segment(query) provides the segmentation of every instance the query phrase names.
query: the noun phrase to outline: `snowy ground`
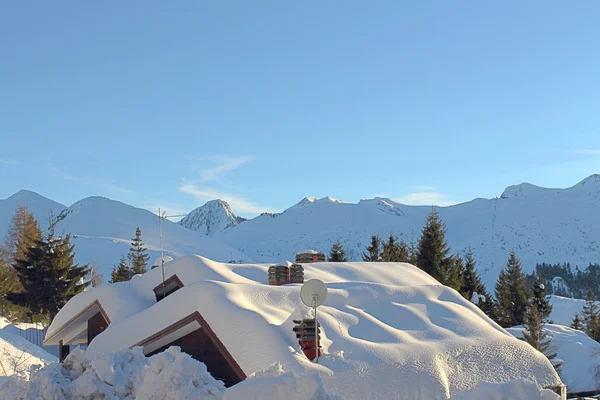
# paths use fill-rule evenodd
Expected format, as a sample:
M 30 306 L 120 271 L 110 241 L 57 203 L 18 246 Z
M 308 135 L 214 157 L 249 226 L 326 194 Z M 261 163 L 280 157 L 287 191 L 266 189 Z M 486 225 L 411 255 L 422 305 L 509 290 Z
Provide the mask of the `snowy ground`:
M 0 317 L 0 376 L 9 376 L 14 374 L 28 376 L 31 366 L 36 365 L 42 366 L 58 361 L 56 357 L 29 341 L 18 333 L 23 331 L 14 326 L 4 317 Z
M 157 400 L 334 400 L 342 400 L 337 396 L 327 393 L 322 376 L 314 372 L 299 376 L 285 372 L 280 364 L 261 374 L 249 377 L 246 381 L 226 390 L 222 383 L 210 376 L 204 364 L 193 359 L 175 346 L 146 359 L 140 347 L 102 354 L 91 361 L 84 356 L 83 351 L 76 349 L 68 357 L 64 364 L 53 364 L 32 373 L 30 381 L 16 377 L 0 379 L 0 398 L 16 400 L 35 399 L 43 400 L 60 399 Z M 512 400 L 516 399 L 539 400 L 559 400 L 558 396 L 548 390 L 543 390 L 534 382 L 523 379 L 517 379 L 499 384 L 480 383 L 470 390 L 457 392 L 452 398 L 458 400 Z M 388 399 L 392 397 L 381 397 L 373 390 L 368 399 Z M 426 399 L 430 397 L 403 397 L 401 398 Z M 371 390 L 376 388 L 376 382 L 372 382 Z M 404 392 L 396 392 L 396 398 Z
M 557 353 L 557 358 L 565 361 L 560 370 L 561 378 L 568 388 L 568 391 L 574 393 L 597 390 L 600 388 L 600 376 L 596 376 L 600 371 L 600 344 L 582 332 L 565 326 L 553 324 L 546 324 L 545 328 L 552 340 L 552 351 Z M 516 337 L 522 337 L 522 326 L 506 329 Z
M 576 299 L 552 295 L 550 298 L 550 303 L 553 307 L 550 319 L 556 324 L 569 326 L 575 314 L 581 312 L 586 301 L 581 299 Z M 595 303 L 600 306 L 600 301 Z

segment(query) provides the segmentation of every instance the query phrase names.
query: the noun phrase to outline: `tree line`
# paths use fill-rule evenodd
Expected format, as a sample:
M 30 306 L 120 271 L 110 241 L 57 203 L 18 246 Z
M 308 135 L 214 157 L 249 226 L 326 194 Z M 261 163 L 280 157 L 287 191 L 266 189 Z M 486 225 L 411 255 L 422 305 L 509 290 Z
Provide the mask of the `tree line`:
M 546 286 L 541 276 L 536 274 L 530 281 L 521 267 L 521 263 L 514 251 L 510 252 L 506 265 L 501 270 L 494 288 L 494 296 L 490 295 L 477 271 L 477 263 L 472 250 L 468 249 L 462 258 L 459 253 L 453 253 L 446 240 L 446 227 L 436 210 L 432 208 L 421 231 L 421 235 L 417 243 L 412 242 L 408 244 L 391 233 L 385 242 L 378 235 L 372 235 L 370 242 L 363 253 L 362 260 L 368 262 L 406 262 L 414 265 L 430 275 L 442 284 L 453 288 L 466 299 L 474 303 L 489 317 L 503 327 L 524 326 L 524 339 L 535 348 L 543 352 L 551 361 L 556 355 L 551 352 L 549 339 L 543 328 L 543 323 L 548 323 L 552 308 L 550 304 Z M 333 245 L 329 255 L 329 261 L 336 262 L 346 261 L 345 252 L 339 238 Z M 600 312 L 597 316 L 598 330 L 600 336 Z
M 141 229 L 137 226 L 134 238 L 132 238 L 127 258 L 123 255 L 120 259 L 118 265 L 113 266 L 109 283 L 114 283 L 126 281 L 129 281 L 133 275 L 146 273 L 148 261 L 150 256 L 147 253 L 147 248 L 144 247 L 144 243 L 141 236 Z
M 58 312 L 70 298 L 81 292 L 93 282 L 88 278 L 91 268 L 87 265 L 80 266 L 74 263 L 74 246 L 71 242 L 71 235 L 57 235 L 55 226 L 67 215 L 63 212 L 57 216 L 51 214 L 49 218 L 49 227 L 46 232 L 42 232 L 33 214 L 24 206 L 19 206 L 12 218 L 7 235 L 0 249 L 0 314 L 14 321 L 22 321 L 51 323 Z
M 586 299 L 590 289 L 596 298 L 600 297 L 600 264 L 594 263 L 590 263 L 586 268 L 580 269 L 578 265 L 573 269 L 570 263 L 555 264 L 543 263 L 538 263 L 535 267 L 535 274 L 542 276 L 545 282 L 550 283 L 554 278 L 559 277 L 563 280 L 567 287 L 561 287 L 559 286 L 555 288 L 550 285 L 549 290 L 550 294 L 581 299 Z

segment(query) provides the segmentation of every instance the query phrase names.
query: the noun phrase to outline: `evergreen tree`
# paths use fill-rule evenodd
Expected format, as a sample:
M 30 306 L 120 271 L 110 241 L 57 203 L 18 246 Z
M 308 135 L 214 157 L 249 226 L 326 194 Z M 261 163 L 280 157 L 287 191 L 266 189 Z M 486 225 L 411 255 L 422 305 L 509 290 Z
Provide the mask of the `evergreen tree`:
M 570 327 L 574 329 L 582 331 L 583 329 L 584 331 L 584 322 L 582 318 L 581 318 L 579 314 L 575 314 L 571 322 Z
M 330 250 L 329 259 L 330 262 L 347 262 L 346 257 L 345 250 L 339 239 L 337 239 Z
M 549 302 L 549 296 L 547 296 L 547 292 L 546 287 L 540 275 L 536 273 L 536 278 L 533 284 L 532 293 L 533 291 L 533 296 L 532 301 L 535 305 L 541 316 L 543 323 L 549 323 L 548 319 L 550 316 L 552 309 L 552 307 Z
M 400 240 L 397 245 L 397 258 L 398 262 L 401 262 L 408 263 L 410 259 L 409 252 L 409 248 L 405 241 L 404 240 Z
M 19 319 L 25 310 L 22 308 L 8 301 L 6 297 L 8 293 L 15 292 L 20 289 L 19 281 L 13 268 L 9 265 L 7 263 L 3 257 L 0 257 L 0 316 L 3 316 L 11 320 Z
M 466 299 L 471 300 L 473 293 L 477 293 L 486 297 L 486 300 L 489 296 L 486 290 L 476 269 L 476 262 L 474 258 L 473 253 L 471 249 L 469 249 L 466 255 L 466 258 L 464 264 L 464 272 L 462 286 L 460 292 Z
M 525 312 L 528 304 L 528 298 L 526 284 L 526 277 L 521 268 L 520 261 L 512 250 L 506 267 L 502 269 L 498 278 L 495 288 L 495 293 L 497 301 L 498 323 L 504 327 L 509 327 L 523 324 Z
M 37 240 L 34 245 L 26 250 L 23 258 L 16 260 L 13 266 L 23 287 L 23 291 L 18 293 L 13 292 L 6 295 L 10 301 L 21 306 L 28 307 L 32 314 L 46 314 L 51 323 L 58 311 L 69 299 L 82 291 L 91 283 L 83 281 L 88 272 L 87 266 L 79 266 L 74 263 L 74 245 L 70 245 L 70 234 L 63 238 L 53 236 L 53 226 L 50 235 L 45 239 Z
M 465 274 L 463 261 L 457 253 L 456 255 L 446 258 L 442 263 L 442 273 L 444 274 L 440 283 L 450 287 L 460 292 L 462 288 L 463 284 L 464 274 Z
M 383 243 L 383 251 L 381 257 L 381 261 L 388 262 L 399 262 L 398 245 L 397 238 L 392 234 L 390 232 L 387 242 Z
M 408 246 L 408 260 L 407 262 L 415 266 L 417 265 L 417 260 L 418 250 L 415 242 L 413 238 Z
M 556 353 L 551 352 L 550 346 L 551 340 L 546 332 L 544 332 L 542 318 L 541 314 L 536 305 L 532 303 L 527 310 L 524 323 L 523 338 L 525 341 L 537 350 L 545 355 L 551 362 L 556 357 Z
M 132 272 L 129 267 L 128 267 L 124 256 L 122 256 L 119 263 L 118 267 L 114 265 L 109 282 L 110 283 L 129 281 L 132 275 Z
M 134 238 L 132 238 L 131 246 L 129 250 L 128 258 L 130 263 L 131 270 L 133 274 L 143 274 L 147 272 L 147 267 L 148 261 L 150 256 L 146 253 L 147 249 L 144 247 L 144 243 L 141 238 L 141 231 L 139 227 L 138 227 Z
M 595 301 L 595 297 L 593 291 L 589 288 L 587 298 L 581 314 L 583 319 L 584 331 L 588 336 L 595 340 L 600 342 L 600 311 L 598 306 Z
M 381 261 L 380 246 L 381 248 L 381 239 L 376 235 L 372 235 L 371 239 L 371 243 L 366 249 L 368 253 L 363 253 L 362 259 L 366 262 Z
M 38 223 L 35 219 L 33 213 L 29 212 L 26 206 L 19 206 L 15 211 L 13 216 L 5 239 L 3 253 L 6 262 L 10 265 L 17 259 L 22 259 L 27 249 L 31 247 L 34 243 L 42 238 L 42 235 Z
M 427 217 L 427 219 L 422 231 L 421 237 L 419 241 L 416 260 L 418 267 L 443 284 L 446 279 L 446 270 L 451 264 L 447 260 L 450 249 L 445 239 L 446 227 L 433 207 L 432 210 Z

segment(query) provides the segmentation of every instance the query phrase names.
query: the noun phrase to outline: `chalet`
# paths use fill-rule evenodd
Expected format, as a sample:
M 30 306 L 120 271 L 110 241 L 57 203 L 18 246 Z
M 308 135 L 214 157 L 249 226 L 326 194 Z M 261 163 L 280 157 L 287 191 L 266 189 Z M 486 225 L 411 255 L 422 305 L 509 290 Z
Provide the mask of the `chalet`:
M 286 372 L 297 374 L 320 371 L 327 389 L 341 398 L 369 398 L 369 383 L 377 376 L 394 375 L 393 384 L 377 389 L 382 398 L 394 398 L 401 384 L 405 397 L 447 398 L 448 393 L 469 388 L 481 381 L 500 383 L 526 376 L 547 387 L 563 385 L 548 360 L 525 343 L 514 338 L 484 315 L 478 308 L 412 265 L 400 263 L 375 263 L 368 268 L 362 263 L 341 263 L 223 264 L 197 256 L 186 256 L 164 264 L 164 282 L 161 268 L 155 268 L 126 282 L 100 286 L 74 296 L 60 311 L 46 333 L 44 345 L 61 345 L 61 361 L 74 345 L 87 345 L 86 356 L 91 359 L 104 352 L 139 346 L 148 357 L 175 345 L 206 365 L 209 372 L 228 386 L 234 385 L 252 374 L 271 368 L 278 362 Z M 310 310 L 300 300 L 301 282 L 293 283 L 293 279 L 321 279 L 329 286 L 329 294 L 318 315 L 322 358 L 318 366 L 310 360 L 311 349 L 306 343 L 316 326 Z M 334 379 L 365 383 L 350 393 Z M 272 284 L 272 278 L 280 277 L 277 267 L 287 269 L 286 281 Z M 428 386 L 427 393 L 415 383 L 416 379 L 438 383 Z M 497 363 L 511 364 L 500 375 Z M 476 356 L 478 363 L 468 362 Z

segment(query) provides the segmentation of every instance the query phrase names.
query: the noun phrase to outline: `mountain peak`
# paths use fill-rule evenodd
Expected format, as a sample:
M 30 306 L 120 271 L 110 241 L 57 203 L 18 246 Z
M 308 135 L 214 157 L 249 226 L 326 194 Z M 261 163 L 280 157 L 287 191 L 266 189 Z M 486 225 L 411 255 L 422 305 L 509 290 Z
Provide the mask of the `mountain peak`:
M 600 174 L 593 174 L 588 177 L 584 179 L 576 185 L 580 186 L 584 186 L 589 185 L 587 186 L 596 185 L 600 185 Z
M 214 236 L 229 228 L 237 225 L 246 219 L 236 216 L 233 212 L 229 204 L 223 200 L 217 199 L 209 201 L 202 206 L 193 210 L 179 222 L 180 225 L 208 236 Z

